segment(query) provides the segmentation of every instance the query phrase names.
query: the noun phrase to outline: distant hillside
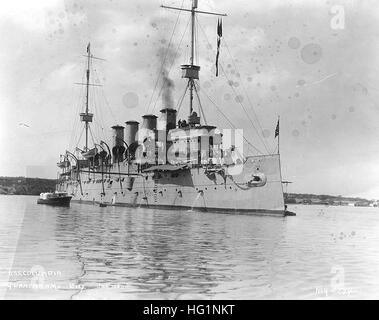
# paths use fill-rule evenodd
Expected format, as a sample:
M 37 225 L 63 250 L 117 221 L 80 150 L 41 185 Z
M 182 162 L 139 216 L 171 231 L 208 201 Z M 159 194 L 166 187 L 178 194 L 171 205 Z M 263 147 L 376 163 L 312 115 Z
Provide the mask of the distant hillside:
M 19 177 L 0 177 L 0 194 L 28 195 L 38 195 L 42 192 L 54 191 L 55 189 L 56 180 L 50 179 L 31 178 Z
M 0 177 L 0 194 L 29 195 L 38 195 L 42 192 L 54 191 L 55 189 L 56 180 L 52 179 L 29 178 L 21 177 Z M 362 198 L 338 196 L 324 195 L 308 194 L 286 193 L 284 195 L 286 203 L 305 203 L 309 204 L 313 203 L 330 204 L 335 203 L 350 202 L 357 203 L 355 202 L 367 203 L 371 201 Z
M 331 204 L 352 203 L 368 203 L 373 202 L 366 199 L 357 197 L 349 197 L 339 196 L 325 195 L 309 194 L 287 193 L 284 194 L 286 204 L 287 203 L 304 203 L 311 204 L 311 203 L 318 204 L 316 203 L 325 204 Z

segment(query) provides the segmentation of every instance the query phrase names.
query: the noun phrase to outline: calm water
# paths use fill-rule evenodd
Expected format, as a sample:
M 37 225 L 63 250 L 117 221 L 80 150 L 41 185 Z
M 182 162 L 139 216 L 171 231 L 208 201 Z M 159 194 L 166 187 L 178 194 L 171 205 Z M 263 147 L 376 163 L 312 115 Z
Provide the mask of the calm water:
M 379 208 L 332 207 L 320 206 L 291 206 L 290 210 L 297 212 L 297 217 L 261 217 L 207 213 L 122 208 L 72 204 L 70 208 L 57 208 L 36 204 L 36 197 L 20 196 L 0 196 L 0 298 L 11 299 L 93 299 L 280 299 L 284 298 L 307 299 L 334 299 L 379 298 Z

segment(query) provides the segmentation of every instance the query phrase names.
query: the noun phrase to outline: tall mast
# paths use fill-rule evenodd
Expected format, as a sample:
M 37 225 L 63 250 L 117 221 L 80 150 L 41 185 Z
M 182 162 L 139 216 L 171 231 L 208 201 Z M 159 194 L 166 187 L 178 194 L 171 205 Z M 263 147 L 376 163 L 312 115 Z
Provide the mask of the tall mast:
M 192 0 L 191 20 L 191 53 L 190 62 L 192 66 L 194 63 L 194 59 L 195 41 L 195 10 L 197 7 L 197 0 Z
M 195 44 L 195 10 L 197 7 L 197 0 L 192 0 L 191 20 L 191 49 L 190 64 L 193 68 L 194 64 Z M 193 78 L 189 78 L 190 99 L 190 111 L 189 115 L 191 115 L 193 111 L 193 92 L 194 82 Z
M 90 44 L 89 42 L 87 49 L 87 62 L 86 81 L 86 113 L 88 116 L 88 111 L 89 111 L 88 107 L 89 95 L 89 88 L 90 70 Z M 86 140 L 85 149 L 88 150 L 88 122 L 85 123 L 86 136 Z
M 190 60 L 189 64 L 181 65 L 182 73 L 182 78 L 188 78 L 188 84 L 190 95 L 190 115 L 189 120 L 190 126 L 192 122 L 192 124 L 199 123 L 199 118 L 195 117 L 191 117 L 193 110 L 193 92 L 195 88 L 195 84 L 194 80 L 199 79 L 199 75 L 200 67 L 194 64 L 195 49 L 195 23 L 196 13 L 220 16 L 226 16 L 226 14 L 222 14 L 218 13 L 202 11 L 197 10 L 198 4 L 198 0 L 192 0 L 192 5 L 191 9 L 189 9 L 174 7 L 161 5 L 162 8 L 170 9 L 189 12 L 191 13 L 191 41 Z
M 87 60 L 86 81 L 86 94 L 85 109 L 85 113 L 80 113 L 80 118 L 82 122 L 85 122 L 85 148 L 84 152 L 88 150 L 88 137 L 89 123 L 92 122 L 93 118 L 93 114 L 89 112 L 89 90 L 90 82 L 89 84 L 90 76 L 90 62 L 91 58 L 90 43 L 88 43 L 87 50 Z

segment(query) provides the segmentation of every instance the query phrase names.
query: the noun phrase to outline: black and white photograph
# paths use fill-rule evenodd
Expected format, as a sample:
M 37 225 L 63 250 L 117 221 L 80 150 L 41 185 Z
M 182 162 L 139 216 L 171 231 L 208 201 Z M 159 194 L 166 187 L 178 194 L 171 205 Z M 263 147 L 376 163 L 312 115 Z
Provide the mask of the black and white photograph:
M 241 300 L 377 300 L 379 293 L 379 1 L 370 0 L 13 0 L 0 3 L 0 300 L 143 300 L 137 314 L 154 319 L 214 315 L 234 315 Z M 173 302 L 182 300 L 193 301 L 185 308 Z M 156 300 L 172 303 L 166 306 Z

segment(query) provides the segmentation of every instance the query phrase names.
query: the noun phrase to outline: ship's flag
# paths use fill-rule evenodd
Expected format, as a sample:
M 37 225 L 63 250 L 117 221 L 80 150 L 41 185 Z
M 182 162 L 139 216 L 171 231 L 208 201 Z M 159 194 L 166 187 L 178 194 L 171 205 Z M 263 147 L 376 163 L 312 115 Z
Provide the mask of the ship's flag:
M 279 118 L 278 120 L 275 131 L 275 137 L 274 137 L 275 139 L 278 135 L 279 137 Z
M 91 52 L 90 51 L 90 43 L 88 43 L 87 48 L 87 53 Z
M 217 33 L 218 37 L 220 37 L 221 39 L 222 35 L 222 19 L 218 19 Z
M 216 78 L 218 75 L 218 66 L 219 52 L 220 40 L 218 37 L 217 42 L 217 48 L 216 61 L 216 65 L 215 63 L 216 67 Z
M 216 61 L 215 65 L 216 67 L 216 76 L 218 76 L 218 63 L 220 48 L 221 41 L 222 35 L 222 20 L 220 19 L 218 19 L 217 30 L 217 48 Z

